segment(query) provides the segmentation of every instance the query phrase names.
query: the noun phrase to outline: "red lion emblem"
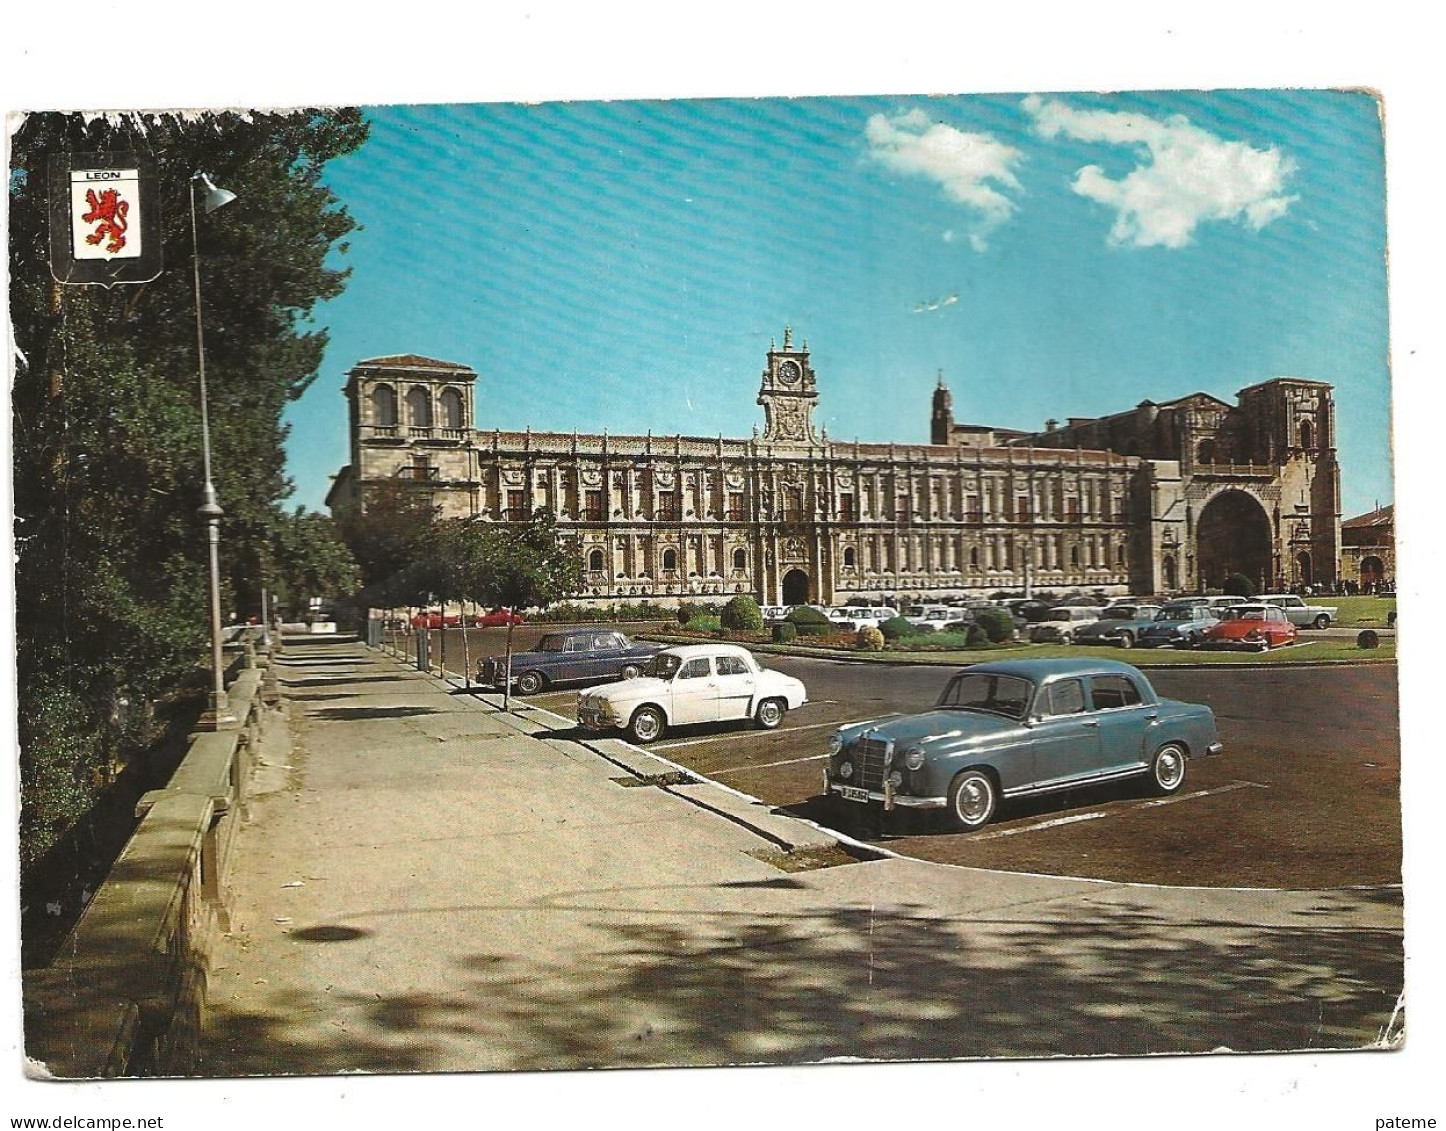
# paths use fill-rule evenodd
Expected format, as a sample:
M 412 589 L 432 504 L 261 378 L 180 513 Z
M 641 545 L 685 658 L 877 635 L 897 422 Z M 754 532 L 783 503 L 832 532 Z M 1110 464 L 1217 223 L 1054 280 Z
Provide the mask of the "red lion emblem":
M 86 191 L 86 202 L 90 210 L 80 217 L 83 223 L 99 223 L 97 229 L 86 237 L 86 244 L 96 245 L 107 239 L 105 250 L 114 255 L 125 246 L 129 203 L 120 199 L 117 189 L 103 189 L 98 199 L 93 188 Z

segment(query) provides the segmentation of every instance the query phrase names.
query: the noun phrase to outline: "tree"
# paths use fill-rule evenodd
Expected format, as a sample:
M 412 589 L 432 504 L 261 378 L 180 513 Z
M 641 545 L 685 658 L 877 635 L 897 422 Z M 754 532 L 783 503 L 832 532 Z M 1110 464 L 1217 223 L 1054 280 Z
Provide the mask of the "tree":
M 417 489 L 408 481 L 368 486 L 364 500 L 364 508 L 339 523 L 339 532 L 357 561 L 364 585 L 368 587 L 391 585 L 395 588 L 397 580 L 403 572 L 425 558 L 440 511 L 430 492 Z M 391 607 L 375 601 L 378 607 Z
M 486 605 L 516 609 L 547 605 L 575 593 L 583 585 L 583 561 L 576 547 L 562 545 L 558 538 L 555 519 L 549 511 L 538 511 L 530 523 L 486 528 L 486 535 L 480 545 L 478 570 L 471 576 L 469 597 Z M 510 665 L 512 650 L 512 625 L 509 620 L 506 639 L 506 677 L 504 681 L 504 708 L 510 703 Z
M 30 115 L 14 131 L 9 186 L 11 308 L 17 363 L 12 395 L 13 482 L 16 521 L 17 689 L 20 716 L 23 860 L 33 864 L 97 796 L 121 746 L 144 738 L 146 704 L 196 670 L 208 633 L 205 529 L 196 516 L 203 486 L 188 196 L 193 171 L 204 170 L 240 197 L 199 224 L 214 480 L 223 508 L 223 607 L 259 608 L 259 585 L 285 495 L 282 410 L 314 380 L 327 337 L 307 324 L 314 305 L 341 292 L 347 272 L 332 265 L 355 221 L 321 179 L 325 164 L 363 144 L 367 128 L 358 111 L 344 110 L 254 114 Z M 143 150 L 156 156 L 164 270 L 152 283 L 111 288 L 58 286 L 48 265 L 47 163 L 55 153 Z
M 298 507 L 293 513 L 279 515 L 274 523 L 269 560 L 272 587 L 283 606 L 295 615 L 300 613 L 308 598 L 349 596 L 356 591 L 359 581 L 359 567 L 351 552 L 341 538 L 336 525 L 330 517 Z

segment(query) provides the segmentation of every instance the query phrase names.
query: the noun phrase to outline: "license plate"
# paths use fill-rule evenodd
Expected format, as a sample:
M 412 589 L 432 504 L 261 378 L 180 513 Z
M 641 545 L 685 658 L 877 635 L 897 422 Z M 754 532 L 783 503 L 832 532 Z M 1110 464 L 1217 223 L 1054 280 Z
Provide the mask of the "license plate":
M 839 792 L 842 799 L 858 802 L 866 803 L 870 801 L 869 791 L 863 788 L 847 786 L 839 786 Z

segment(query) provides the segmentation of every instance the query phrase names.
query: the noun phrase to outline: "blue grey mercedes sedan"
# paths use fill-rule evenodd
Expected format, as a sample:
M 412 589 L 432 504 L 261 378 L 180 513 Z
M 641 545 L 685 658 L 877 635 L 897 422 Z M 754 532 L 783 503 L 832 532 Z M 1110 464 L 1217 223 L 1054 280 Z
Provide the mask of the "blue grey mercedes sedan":
M 1184 784 L 1189 760 L 1223 751 L 1211 708 L 1160 698 L 1140 670 L 1112 660 L 1071 658 L 1009 661 L 973 665 L 952 676 L 932 710 L 917 714 L 897 714 L 846 725 L 830 737 L 824 779 L 826 795 L 864 806 L 880 804 L 887 813 L 897 808 L 942 809 L 952 828 L 968 832 L 989 823 L 1004 800 L 1140 777 L 1156 795 L 1175 794 Z

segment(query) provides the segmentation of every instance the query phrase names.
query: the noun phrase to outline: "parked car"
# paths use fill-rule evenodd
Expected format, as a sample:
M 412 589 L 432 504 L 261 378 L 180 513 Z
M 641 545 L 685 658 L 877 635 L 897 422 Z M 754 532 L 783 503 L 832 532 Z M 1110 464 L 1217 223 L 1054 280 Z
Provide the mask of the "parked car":
M 974 615 L 966 609 L 943 605 L 915 605 L 906 607 L 903 613 L 904 618 L 917 628 L 927 631 L 943 631 L 956 625 L 972 623 Z
M 413 615 L 410 621 L 412 627 L 418 629 L 434 630 L 446 627 L 454 627 L 460 624 L 460 618 L 458 614 L 445 614 L 439 609 L 428 609 Z
M 1309 603 L 1301 596 L 1293 594 L 1271 594 L 1258 597 L 1257 601 L 1273 605 L 1282 609 L 1291 623 L 1299 627 L 1311 627 L 1317 629 L 1327 629 L 1333 621 L 1337 619 L 1338 607 L 1322 606 Z
M 997 602 L 1001 606 L 1007 608 L 1017 619 L 1026 623 L 1033 623 L 1043 620 L 1055 606 L 1045 601 L 1035 598 L 1007 598 Z
M 832 624 L 841 629 L 854 630 L 871 627 L 876 629 L 884 621 L 896 615 L 896 611 L 889 607 L 844 606 L 830 611 L 829 618 Z
M 1206 631 L 1202 647 L 1235 647 L 1265 651 L 1272 647 L 1296 643 L 1299 631 L 1281 609 L 1271 604 L 1257 603 L 1236 606 L 1222 611 L 1220 621 Z
M 592 731 L 622 729 L 637 743 L 649 743 L 661 737 L 669 726 L 750 719 L 766 730 L 778 727 L 788 711 L 806 703 L 806 686 L 795 678 L 760 666 L 748 651 L 734 644 L 671 646 L 651 658 L 644 675 L 614 685 L 588 688 L 578 694 L 577 714 L 580 726 Z
M 520 694 L 533 694 L 555 684 L 632 678 L 640 674 L 647 661 L 661 650 L 661 645 L 634 642 L 619 630 L 596 627 L 545 633 L 531 651 L 512 654 L 512 680 Z M 484 658 L 479 667 L 476 679 L 485 686 L 502 687 L 506 679 L 504 656 Z
M 1001 801 L 1133 777 L 1144 778 L 1153 792 L 1164 795 L 1178 793 L 1185 780 L 1188 760 L 1222 752 L 1213 712 L 1208 707 L 1161 699 L 1141 671 L 1113 660 L 1075 658 L 984 663 L 965 668 L 950 679 L 933 709 L 919 714 L 896 714 L 844 726 L 830 738 L 824 777 L 825 794 L 863 805 L 943 810 L 952 828 L 974 830 L 991 821 Z
M 1094 606 L 1058 606 L 1051 609 L 1044 619 L 1031 624 L 1029 630 L 1029 640 L 1033 643 L 1071 643 L 1077 630 L 1082 626 L 1099 619 L 1100 609 Z
M 764 621 L 765 625 L 770 625 L 780 623 L 785 620 L 790 608 L 783 606 L 762 606 L 760 611 Z
M 1149 625 L 1141 629 L 1136 642 L 1142 647 L 1171 646 L 1182 649 L 1192 648 L 1203 641 L 1206 631 L 1219 620 L 1209 606 L 1192 600 L 1168 603 Z
M 1161 610 L 1159 604 L 1116 604 L 1103 609 L 1097 621 L 1080 626 L 1074 633 L 1074 643 L 1081 645 L 1113 645 L 1125 648 L 1133 647 L 1141 634 L 1153 621 Z
M 472 624 L 476 627 L 492 627 L 505 626 L 510 624 L 514 626 L 525 623 L 525 618 L 522 614 L 506 609 L 499 608 L 472 618 Z

